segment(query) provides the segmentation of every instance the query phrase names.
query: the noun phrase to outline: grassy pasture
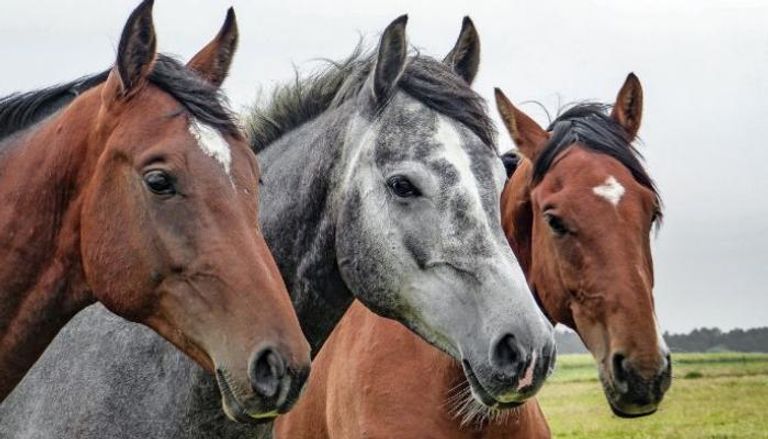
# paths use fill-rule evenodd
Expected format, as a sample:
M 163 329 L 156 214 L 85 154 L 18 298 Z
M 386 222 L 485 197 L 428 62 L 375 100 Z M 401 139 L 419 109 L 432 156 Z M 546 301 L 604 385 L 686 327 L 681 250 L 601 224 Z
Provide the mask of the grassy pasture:
M 768 354 L 714 353 L 710 354 L 673 354 L 673 383 L 659 411 L 652 416 L 636 419 L 621 419 L 612 415 L 604 398 L 593 360 L 589 355 L 559 355 L 557 370 L 541 391 L 539 401 L 548 419 L 555 438 L 610 438 L 635 439 L 676 438 L 719 439 L 742 438 L 768 438 Z

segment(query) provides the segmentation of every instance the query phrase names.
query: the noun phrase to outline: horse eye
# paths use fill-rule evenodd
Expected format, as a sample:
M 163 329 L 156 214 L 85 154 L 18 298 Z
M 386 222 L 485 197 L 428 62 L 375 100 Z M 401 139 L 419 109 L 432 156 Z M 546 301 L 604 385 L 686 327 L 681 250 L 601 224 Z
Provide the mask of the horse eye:
M 561 237 L 571 232 L 569 230 L 561 218 L 551 213 L 545 213 L 544 216 L 545 220 L 552 231 L 556 236 Z
M 143 175 L 144 181 L 148 188 L 155 194 L 169 196 L 176 194 L 176 189 L 175 189 L 172 177 L 166 172 L 161 170 L 152 170 Z
M 400 175 L 390 177 L 387 181 L 387 184 L 394 194 L 402 198 L 416 197 L 421 195 L 420 191 L 404 176 Z

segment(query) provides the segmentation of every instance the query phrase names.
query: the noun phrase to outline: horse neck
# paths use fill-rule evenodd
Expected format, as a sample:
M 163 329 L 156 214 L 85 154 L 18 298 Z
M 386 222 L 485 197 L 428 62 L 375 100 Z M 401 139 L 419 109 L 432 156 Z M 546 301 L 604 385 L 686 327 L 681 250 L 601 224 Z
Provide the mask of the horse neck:
M 0 401 L 6 396 L 70 317 L 91 301 L 82 273 L 79 251 L 79 211 L 82 170 L 88 161 L 86 151 L 87 122 L 67 123 L 72 116 L 82 121 L 94 120 L 95 116 L 87 105 L 79 105 L 73 111 L 63 110 L 4 143 L 5 153 L 0 160 L 0 197 L 5 201 L 0 212 L 0 235 L 3 239 L 0 255 L 0 371 Z
M 341 277 L 336 258 L 336 221 L 337 217 L 336 198 L 340 188 L 340 178 L 344 168 L 347 129 L 351 115 L 351 106 L 345 105 L 320 116 L 314 120 L 287 134 L 259 154 L 265 188 L 261 193 L 260 218 L 263 232 L 287 285 L 303 331 L 312 348 L 312 357 L 316 355 L 353 300 L 353 296 Z

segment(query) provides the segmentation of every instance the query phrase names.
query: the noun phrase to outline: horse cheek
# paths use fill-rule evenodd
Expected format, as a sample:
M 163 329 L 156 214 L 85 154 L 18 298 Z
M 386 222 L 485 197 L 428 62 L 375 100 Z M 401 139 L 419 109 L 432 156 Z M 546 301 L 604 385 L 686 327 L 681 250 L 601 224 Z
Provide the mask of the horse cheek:
M 151 291 L 154 290 L 152 270 L 156 256 L 152 253 L 153 245 L 149 232 L 146 207 L 142 203 L 141 183 L 126 172 L 103 172 L 107 176 L 101 183 L 92 185 L 86 196 L 82 214 L 81 248 L 86 279 L 97 299 L 113 312 L 129 320 L 140 321 L 150 312 L 149 304 L 153 302 Z M 98 173 L 93 180 L 100 181 Z

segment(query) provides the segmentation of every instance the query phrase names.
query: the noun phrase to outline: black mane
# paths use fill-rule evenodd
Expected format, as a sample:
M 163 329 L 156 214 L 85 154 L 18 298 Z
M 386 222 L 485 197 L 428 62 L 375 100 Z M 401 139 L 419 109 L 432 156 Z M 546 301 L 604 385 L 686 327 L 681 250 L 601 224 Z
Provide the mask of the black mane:
M 639 183 L 649 189 L 655 194 L 660 208 L 661 200 L 655 184 L 645 169 L 641 161 L 643 157 L 628 140 L 628 135 L 624 129 L 607 114 L 610 106 L 596 103 L 581 103 L 572 107 L 556 118 L 547 129 L 551 132 L 551 138 L 536 160 L 533 166 L 533 183 L 539 183 L 554 162 L 555 158 L 571 146 L 577 143 L 593 151 L 607 155 L 617 160 L 628 169 Z
M 105 81 L 109 73 L 108 70 L 97 74 L 80 78 L 65 84 L 61 84 L 34 91 L 13 94 L 0 98 L 0 140 L 16 132 L 24 129 L 42 120 L 67 105 L 83 92 Z
M 158 55 L 148 81 L 171 95 L 194 117 L 201 122 L 233 136 L 242 137 L 241 132 L 237 125 L 235 116 L 229 108 L 226 100 L 218 88 L 210 84 L 178 61 L 166 55 Z M 81 78 L 71 82 L 29 92 L 12 94 L 0 99 L 0 140 L 33 125 L 68 105 L 79 95 L 91 88 L 103 83 L 108 77 L 110 69 L 97 74 Z
M 286 133 L 332 108 L 337 107 L 355 97 L 363 87 L 375 63 L 375 52 L 364 54 L 359 46 L 347 59 L 340 62 L 329 62 L 329 66 L 324 70 L 304 78 L 297 77 L 292 83 L 276 87 L 269 103 L 263 108 L 255 106 L 248 118 L 247 130 L 253 150 L 259 152 Z M 486 110 L 485 101 L 461 78 L 447 65 L 432 58 L 416 54 L 409 57 L 406 68 L 398 82 L 399 88 L 428 107 L 465 125 L 487 145 L 495 148 L 495 128 Z
M 217 129 L 223 133 L 238 137 L 243 137 L 237 122 L 237 117 L 230 109 L 227 99 L 218 87 L 208 82 L 196 73 L 177 60 L 166 55 L 159 55 L 149 76 L 149 81 L 172 96 L 195 118 L 200 122 Z

